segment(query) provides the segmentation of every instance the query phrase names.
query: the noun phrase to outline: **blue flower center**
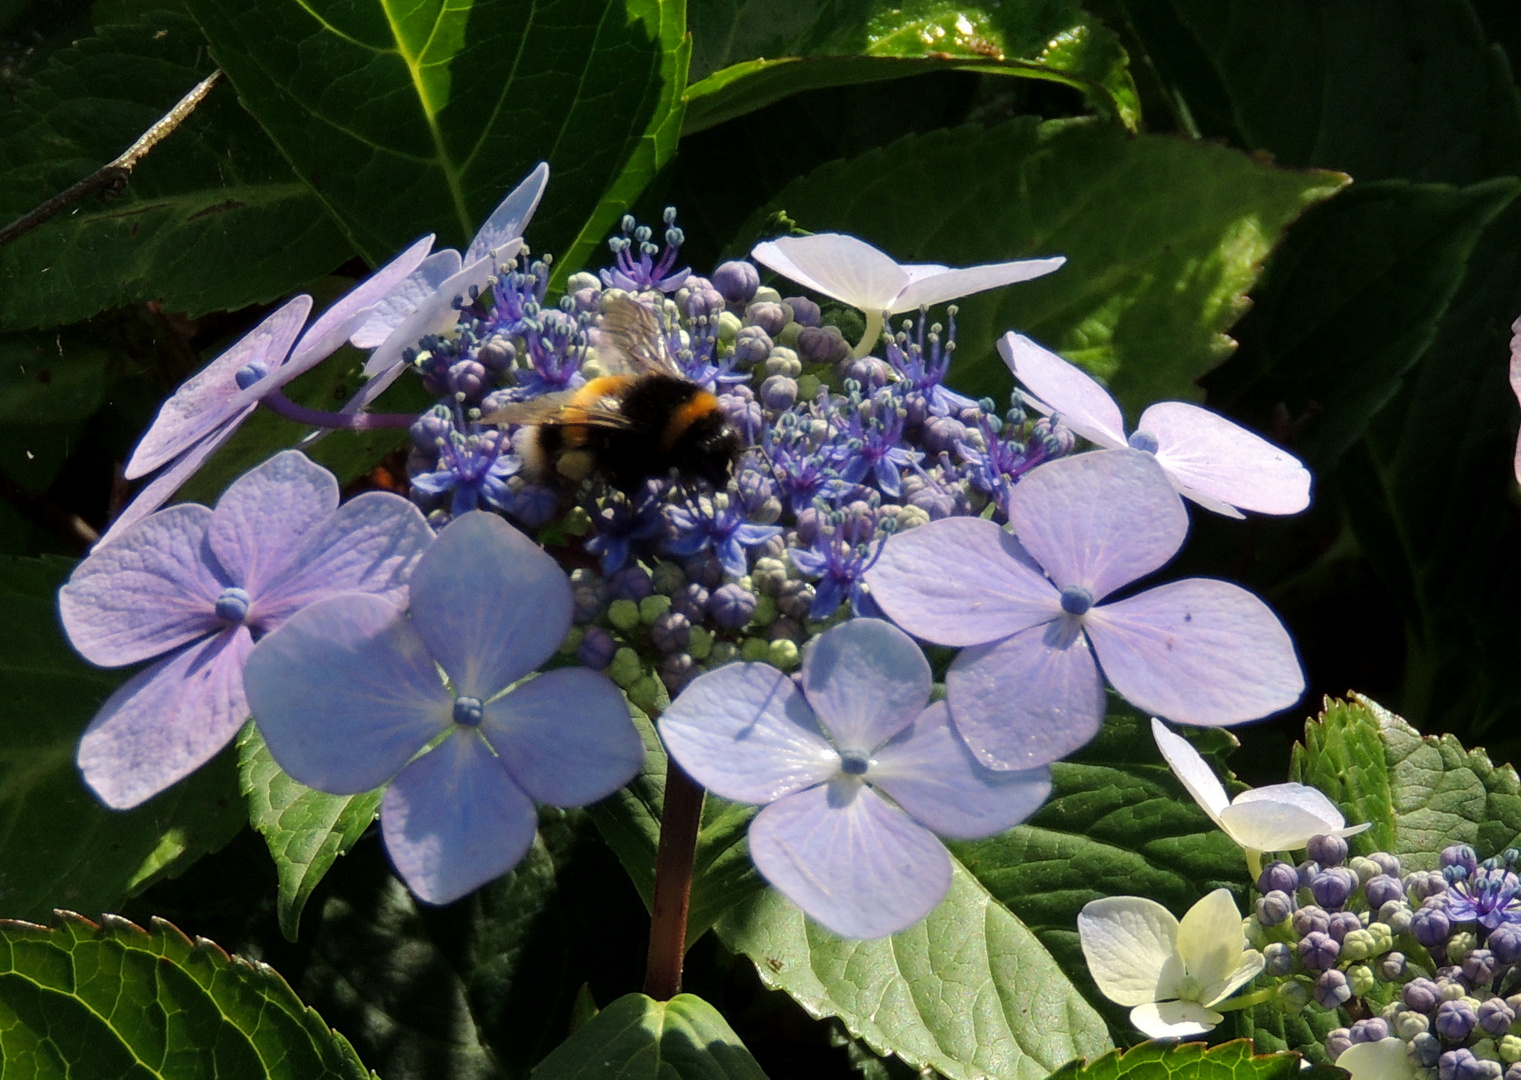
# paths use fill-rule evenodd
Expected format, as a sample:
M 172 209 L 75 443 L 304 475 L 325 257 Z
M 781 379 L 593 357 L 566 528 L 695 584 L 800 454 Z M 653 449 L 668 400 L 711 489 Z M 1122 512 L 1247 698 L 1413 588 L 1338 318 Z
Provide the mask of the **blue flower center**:
M 226 622 L 239 625 L 244 622 L 248 614 L 251 601 L 249 594 L 243 588 L 227 587 L 219 596 L 215 603 L 214 610 L 217 617 Z
M 840 768 L 843 773 L 850 776 L 862 776 L 868 771 L 869 759 L 866 755 L 857 751 L 847 751 L 840 754 Z
M 1070 585 L 1061 590 L 1060 603 L 1064 612 L 1074 616 L 1081 616 L 1093 607 L 1094 599 L 1093 594 L 1088 588 L 1078 585 Z
M 1146 453 L 1153 454 L 1157 452 L 1159 445 L 1157 438 L 1148 431 L 1138 430 L 1129 436 L 1128 445 L 1132 448 Z
M 268 367 L 261 361 L 255 361 L 240 368 L 235 374 L 235 380 L 239 389 L 247 389 L 268 375 Z
M 471 727 L 479 726 L 483 718 L 483 702 L 478 698 L 466 696 L 460 696 L 455 699 L 453 707 L 453 719 L 456 723 Z

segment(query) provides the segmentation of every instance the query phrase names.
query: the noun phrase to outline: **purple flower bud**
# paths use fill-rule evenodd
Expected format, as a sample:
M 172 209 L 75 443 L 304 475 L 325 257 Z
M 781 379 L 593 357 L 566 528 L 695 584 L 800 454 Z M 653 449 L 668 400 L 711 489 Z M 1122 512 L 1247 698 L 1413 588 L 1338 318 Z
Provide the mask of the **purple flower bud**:
M 1429 897 L 1443 893 L 1447 890 L 1447 883 L 1440 871 L 1414 872 L 1405 879 L 1406 892 L 1413 904 L 1418 905 Z
M 1521 1080 L 1521 1061 L 1510 1065 L 1503 1075 L 1503 1080 Z
M 1320 906 L 1329 910 L 1336 910 L 1344 906 L 1357 889 L 1359 883 L 1355 874 L 1347 868 L 1338 866 L 1325 869 L 1315 876 L 1310 885 L 1310 890 L 1316 901 Z
M 1476 987 L 1486 984 L 1492 979 L 1498 967 L 1498 963 L 1492 951 L 1486 948 L 1477 948 L 1470 951 L 1462 960 L 1462 968 L 1464 976 L 1470 985 Z
M 692 288 L 693 279 L 689 279 L 686 286 L 690 291 L 685 304 L 688 317 L 694 319 L 705 317 L 712 318 L 722 313 L 726 306 L 725 297 L 715 289 L 702 287 Z
M 1274 891 L 1279 891 L 1291 894 L 1299 888 L 1298 874 L 1293 866 L 1281 860 L 1276 860 L 1267 864 L 1257 879 L 1257 889 L 1264 894 Z
M 778 610 L 785 616 L 791 619 L 801 621 L 807 619 L 815 597 L 815 587 L 809 582 L 790 580 L 779 586 L 776 597 Z
M 553 520 L 559 510 L 560 494 L 555 488 L 539 484 L 526 484 L 514 491 L 507 507 L 507 512 L 527 530 L 538 529 Z
M 1281 942 L 1271 942 L 1264 947 L 1263 952 L 1265 963 L 1264 971 L 1270 976 L 1281 976 L 1289 974 L 1294 968 L 1294 950 L 1288 944 Z
M 819 529 L 819 516 L 816 508 L 809 506 L 796 513 L 796 540 L 799 547 L 811 547 L 818 537 Z
M 1516 1018 L 1516 1012 L 1505 1000 L 1498 998 L 1489 998 L 1481 1003 L 1478 1014 L 1479 1026 L 1488 1033 L 1498 1038 L 1509 1033 L 1510 1027 Z
M 1478 1058 L 1467 1048 L 1460 1048 L 1442 1054 L 1437 1063 L 1438 1080 L 1500 1080 L 1502 1072 L 1501 1063 Z
M 1410 1009 L 1423 1014 L 1430 1015 L 1441 1001 L 1440 989 L 1435 982 L 1428 978 L 1419 977 L 1412 980 L 1402 988 L 1403 1001 Z
M 605 603 L 605 592 L 602 588 L 578 584 L 573 591 L 574 610 L 573 617 L 576 623 L 590 623 L 599 616 Z
M 1348 846 L 1344 838 L 1333 835 L 1319 835 L 1309 839 L 1306 850 L 1307 858 L 1317 862 L 1324 868 L 1336 866 L 1343 862 L 1347 856 Z
M 599 308 L 601 292 L 600 288 L 589 286 L 576 290 L 570 294 L 574 309 L 579 312 L 592 313 Z
M 697 583 L 711 589 L 719 585 L 723 580 L 724 571 L 718 555 L 711 547 L 683 560 L 682 567 L 690 582 Z
M 1405 893 L 1404 886 L 1398 878 L 1387 874 L 1381 874 L 1371 878 L 1363 887 L 1370 909 L 1377 911 L 1387 902 L 1404 898 Z
M 839 362 L 849 355 L 850 347 L 837 328 L 832 326 L 824 327 L 805 325 L 798 335 L 796 349 L 800 357 L 808 363 L 817 364 L 827 364 Z
M 609 632 L 600 627 L 592 626 L 587 628 L 581 644 L 576 653 L 578 661 L 589 668 L 600 671 L 609 665 L 617 649 L 617 644 Z
M 1409 1058 L 1416 1066 L 1424 1068 L 1435 1068 L 1441 1054 L 1441 1044 L 1437 1036 L 1428 1031 L 1420 1033 L 1410 1040 L 1407 1052 Z
M 1314 996 L 1318 1004 L 1329 1010 L 1339 1007 L 1351 998 L 1352 990 L 1344 973 L 1338 969 L 1323 970 L 1316 979 L 1314 989 Z
M 1294 906 L 1293 900 L 1289 894 L 1275 890 L 1258 899 L 1256 903 L 1256 914 L 1259 921 L 1263 926 L 1277 926 L 1292 914 Z
M 763 382 L 760 388 L 760 399 L 767 408 L 779 411 L 788 409 L 797 401 L 798 385 L 796 380 L 782 375 L 772 375 Z
M 813 328 L 819 325 L 821 314 L 819 305 L 807 297 L 786 297 L 783 302 L 791 308 L 793 315 L 793 321 L 806 328 Z
M 1412 914 L 1411 932 L 1422 946 L 1431 949 L 1445 942 L 1451 932 L 1451 923 L 1445 911 L 1439 907 L 1424 906 Z
M 760 284 L 759 272 L 754 265 L 746 261 L 728 261 L 719 265 L 711 276 L 711 284 L 729 303 L 737 305 L 747 304 L 754 295 Z
M 1391 951 L 1379 959 L 1377 972 L 1380 978 L 1389 982 L 1395 982 L 1402 979 L 1407 969 L 1407 957 L 1403 952 Z
M 508 339 L 498 337 L 493 337 L 478 348 L 474 358 L 490 372 L 500 372 L 513 365 L 517 351 Z
M 1450 845 L 1442 850 L 1439 859 L 1439 867 L 1444 870 L 1454 866 L 1462 866 L 1467 876 L 1471 876 L 1476 872 L 1478 865 L 1477 855 L 1474 849 L 1468 845 Z
M 1320 864 L 1312 860 L 1306 860 L 1298 865 L 1297 869 L 1299 877 L 1299 888 L 1309 889 L 1312 882 L 1321 872 Z
M 1441 1002 L 1438 1006 L 1433 1025 L 1436 1032 L 1445 1040 L 1451 1043 L 1460 1043 L 1466 1041 L 1477 1024 L 1477 1015 L 1474 1010 L 1465 1000 L 1460 999 Z
M 1486 943 L 1498 963 L 1508 965 L 1521 960 L 1521 926 L 1511 923 L 1504 923 L 1491 932 Z
M 746 312 L 746 321 L 751 325 L 758 326 L 774 339 L 787 324 L 789 313 L 780 303 L 764 301 L 750 305 Z
M 696 662 L 688 653 L 677 653 L 664 658 L 659 669 L 659 675 L 669 694 L 674 698 L 688 682 L 698 674 Z
M 1292 918 L 1292 923 L 1296 936 L 1303 938 L 1313 931 L 1327 932 L 1329 928 L 1329 914 L 1316 905 L 1304 905 L 1294 912 Z
M 736 584 L 731 583 L 719 587 L 711 593 L 708 603 L 709 614 L 719 626 L 738 630 L 749 623 L 755 612 L 757 601 L 755 595 Z
M 628 567 L 613 574 L 607 583 L 608 595 L 613 599 L 625 599 L 637 602 L 653 593 L 653 585 L 650 573 L 637 565 Z
M 1401 877 L 1402 871 L 1399 861 L 1394 855 L 1384 852 L 1375 852 L 1367 857 L 1379 865 L 1383 873 L 1397 879 Z
M 705 614 L 710 591 L 699 584 L 693 582 L 685 585 L 672 594 L 672 611 L 684 616 L 692 623 L 700 622 Z
M 439 440 L 447 440 L 454 429 L 452 409 L 444 405 L 436 405 L 423 412 L 411 426 L 410 434 L 415 446 L 426 454 L 433 457 L 437 457 Z
M 866 390 L 872 390 L 885 386 L 892 376 L 891 368 L 883 361 L 871 355 L 841 365 L 844 377 L 854 379 Z
M 733 358 L 736 365 L 742 368 L 752 367 L 765 361 L 772 351 L 773 345 L 771 337 L 761 327 L 743 327 L 735 337 Z
M 1353 1044 L 1350 1031 L 1347 1027 L 1338 1027 L 1328 1033 L 1324 1041 L 1325 1050 L 1329 1060 L 1334 1061 Z
M 1339 943 L 1327 933 L 1319 931 L 1312 931 L 1299 942 L 1298 951 L 1301 964 L 1308 970 L 1317 971 L 1324 971 L 1333 967 L 1337 961 L 1340 950 Z
M 1388 1022 L 1380 1017 L 1373 1017 L 1357 1021 L 1351 1026 L 1350 1033 L 1352 1043 L 1375 1042 L 1379 1041 L 1390 1036 L 1390 1030 Z
M 1327 932 L 1339 943 L 1344 941 L 1348 933 L 1360 929 L 1362 925 L 1359 916 L 1355 913 L 1342 911 L 1331 915 L 1329 919 Z
M 685 615 L 668 610 L 655 618 L 651 626 L 651 640 L 660 651 L 667 653 L 676 653 L 685 650 L 690 641 L 691 622 Z

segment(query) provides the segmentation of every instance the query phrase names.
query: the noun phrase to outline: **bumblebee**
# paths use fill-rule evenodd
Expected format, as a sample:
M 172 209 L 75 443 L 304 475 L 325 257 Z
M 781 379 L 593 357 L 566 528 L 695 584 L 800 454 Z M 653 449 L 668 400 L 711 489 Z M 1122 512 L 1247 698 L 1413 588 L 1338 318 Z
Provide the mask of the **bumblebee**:
M 612 301 L 604 314 L 598 356 L 606 368 L 611 360 L 627 371 L 595 378 L 580 388 L 507 405 L 482 418 L 486 423 L 528 425 L 530 434 L 518 443 L 526 474 L 541 482 L 557 476 L 574 484 L 597 475 L 629 493 L 647 479 L 675 473 L 678 477 L 705 479 L 719 489 L 727 484 L 733 460 L 743 447 L 739 435 L 726 423 L 715 395 L 685 378 L 671 353 L 659 317 L 645 305 L 626 297 Z

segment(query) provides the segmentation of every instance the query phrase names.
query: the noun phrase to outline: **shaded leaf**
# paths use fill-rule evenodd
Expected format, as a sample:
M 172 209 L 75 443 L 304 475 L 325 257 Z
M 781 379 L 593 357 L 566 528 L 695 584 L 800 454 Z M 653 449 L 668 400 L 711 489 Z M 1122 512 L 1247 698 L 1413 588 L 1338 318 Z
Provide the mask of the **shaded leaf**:
M 535 248 L 554 251 L 572 269 L 622 212 L 603 197 L 629 202 L 674 144 L 671 114 L 686 78 L 681 0 L 485 0 L 456 4 L 435 0 L 411 8 L 385 0 L 321 0 L 303 5 L 281 0 L 193 0 L 190 6 L 240 97 L 370 261 L 378 263 L 424 232 L 438 232 L 441 246 L 462 247 L 505 193 L 540 160 L 549 160 L 555 180 L 532 225 Z
M 73 913 L 59 912 L 54 928 L 0 921 L 0 1060 L 32 1075 L 126 1076 L 194 1080 L 213 1075 L 223 1080 L 323 1080 L 328 1077 L 361 1080 L 370 1076 L 348 1043 L 300 1001 L 281 977 L 266 965 L 230 956 L 204 938 L 193 942 L 168 922 L 154 920 L 148 932 L 119 917 L 107 916 L 99 926 Z
M 1116 1051 L 1090 1063 L 1072 1063 L 1053 1074 L 1050 1080 L 1108 1080 L 1126 1077 L 1135 1080 L 1290 1080 L 1299 1076 L 1309 1080 L 1323 1080 L 1346 1075 L 1340 1070 L 1301 1071 L 1299 1055 L 1285 1054 L 1264 1055 L 1256 1052 L 1250 1042 L 1239 1040 L 1208 1048 L 1202 1043 L 1151 1042 L 1123 1051 Z
M 67 559 L 46 559 L 0 559 L 0 678 L 6 690 L 0 697 L 0 911 L 13 917 L 42 918 L 53 908 L 67 905 L 95 912 L 111 909 L 156 879 L 178 873 L 203 854 L 221 847 L 239 831 L 245 819 L 236 792 L 235 761 L 226 750 L 196 773 L 132 811 L 106 809 L 84 785 L 73 760 L 78 739 L 98 706 L 124 678 L 123 673 L 95 668 L 76 656 L 65 640 L 56 614 L 56 591 L 75 565 Z
M 1127 69 L 1128 60 L 1115 35 L 1072 1 L 1032 5 L 970 4 L 931 0 L 892 6 L 869 0 L 841 0 L 811 7 L 783 4 L 773 0 L 695 0 L 688 15 L 694 46 L 686 132 L 698 131 L 806 89 L 894 78 L 936 70 L 970 70 L 1058 81 L 1081 90 L 1096 109 L 1134 130 L 1140 122 L 1139 102 Z
M 1152 136 L 1131 137 L 1113 127 L 1087 122 L 1037 122 L 1021 119 L 986 130 L 967 127 L 904 139 L 890 147 L 823 167 L 789 185 L 741 236 L 749 239 L 773 210 L 784 210 L 806 230 L 854 232 L 903 262 L 936 262 L 957 266 L 1062 253 L 1069 264 L 1042 279 L 960 300 L 956 386 L 972 395 L 1004 395 L 1013 382 L 992 347 L 1002 332 L 1015 327 L 1101 376 L 1133 411 L 1155 399 L 1199 399 L 1194 380 L 1227 356 L 1234 344 L 1224 333 L 1246 308 L 1246 294 L 1284 227 L 1308 206 L 1329 196 L 1346 181 L 1342 176 L 1281 170 L 1220 146 Z
M 272 300 L 327 272 L 353 253 L 335 223 L 225 86 L 214 90 L 179 128 L 152 150 L 135 169 L 123 194 L 107 203 L 93 198 L 0 249 L 0 327 L 21 328 L 69 323 L 128 302 L 155 300 L 193 315 Z M 136 26 L 108 26 L 54 54 L 0 119 L 0 218 L 17 217 L 118 156 L 212 69 L 199 29 L 182 14 L 157 11 Z
M 765 1074 L 718 1011 L 695 995 L 682 994 L 662 1003 L 641 994 L 630 994 L 608 1005 L 544 1060 L 534 1073 L 535 1080 L 570 1080 L 615 1075 L 624 1080 L 762 1080 Z
M 240 788 L 249 804 L 250 824 L 265 837 L 278 872 L 278 913 L 282 931 L 289 940 L 297 940 L 301 913 L 309 897 L 338 856 L 346 854 L 378 814 L 383 789 L 350 796 L 332 795 L 305 787 L 287 776 L 274 760 L 256 727 L 250 722 L 238 739 Z

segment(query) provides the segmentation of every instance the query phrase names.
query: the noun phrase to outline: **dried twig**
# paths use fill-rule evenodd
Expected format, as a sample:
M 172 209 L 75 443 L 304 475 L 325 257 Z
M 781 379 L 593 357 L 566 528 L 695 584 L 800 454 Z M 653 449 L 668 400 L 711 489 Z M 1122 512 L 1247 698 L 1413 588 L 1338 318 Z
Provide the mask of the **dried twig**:
M 0 229 L 0 247 L 8 243 L 97 191 L 107 197 L 117 195 L 124 188 L 134 167 L 154 146 L 178 127 L 206 96 L 222 77 L 222 71 L 216 70 L 200 82 L 117 158 L 9 224 Z

